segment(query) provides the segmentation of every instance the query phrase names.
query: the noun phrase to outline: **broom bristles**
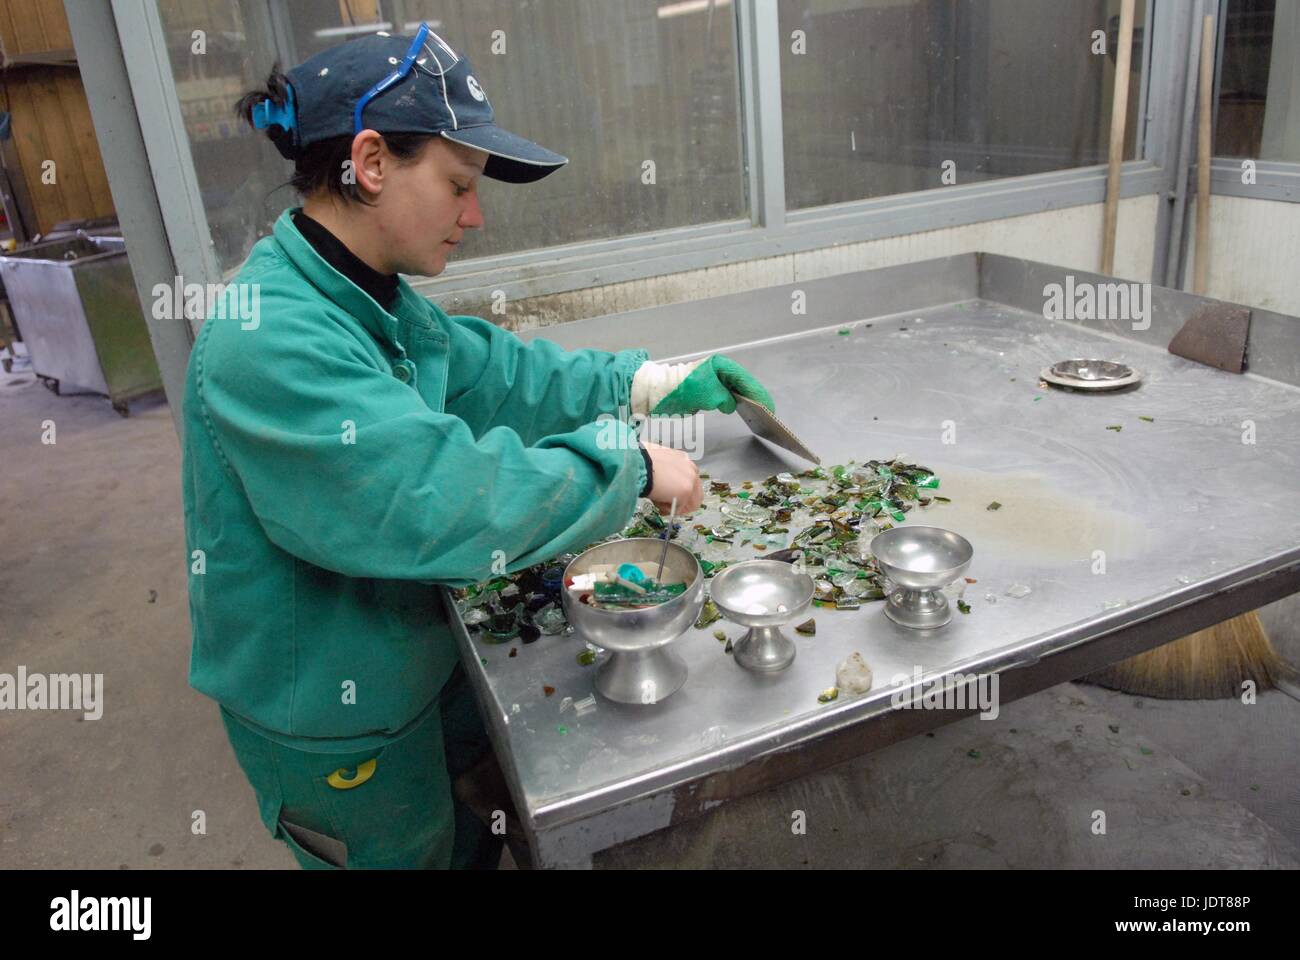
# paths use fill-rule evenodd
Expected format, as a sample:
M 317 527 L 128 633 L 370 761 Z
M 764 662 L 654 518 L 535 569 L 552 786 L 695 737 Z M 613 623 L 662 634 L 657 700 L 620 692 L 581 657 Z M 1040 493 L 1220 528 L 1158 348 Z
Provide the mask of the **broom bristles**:
M 1254 680 L 1257 691 L 1274 687 L 1280 681 L 1294 683 L 1296 672 L 1274 649 L 1255 610 L 1241 615 L 1132 657 L 1081 678 L 1085 682 L 1135 695 L 1164 699 L 1219 699 L 1241 696 L 1245 680 Z

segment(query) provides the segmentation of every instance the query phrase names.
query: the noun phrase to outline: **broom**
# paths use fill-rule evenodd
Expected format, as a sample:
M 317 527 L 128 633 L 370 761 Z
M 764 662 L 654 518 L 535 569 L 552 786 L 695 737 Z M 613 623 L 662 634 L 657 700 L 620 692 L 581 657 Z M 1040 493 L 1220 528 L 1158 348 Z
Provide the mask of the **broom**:
M 1256 610 L 1243 614 L 1122 661 L 1082 678 L 1086 682 L 1130 694 L 1160 699 L 1219 699 L 1241 696 L 1243 681 L 1252 680 L 1257 690 L 1276 688 L 1300 700 L 1300 676 L 1276 651 L 1269 640 Z
M 1214 699 L 1240 696 L 1245 680 L 1253 680 L 1257 690 L 1277 688 L 1300 700 L 1300 675 L 1276 653 L 1255 610 L 1241 615 L 1120 662 L 1080 679 L 1089 683 L 1135 695 L 1166 699 Z M 1211 140 L 1214 17 L 1204 17 L 1200 65 L 1199 168 L 1196 234 L 1195 293 L 1203 294 L 1207 276 L 1209 183 Z M 1116 83 L 1112 119 L 1110 162 L 1103 242 L 1103 273 L 1111 273 L 1113 268 L 1120 163 L 1126 105 L 1128 56 L 1132 36 L 1133 1 L 1125 0 L 1122 6 Z

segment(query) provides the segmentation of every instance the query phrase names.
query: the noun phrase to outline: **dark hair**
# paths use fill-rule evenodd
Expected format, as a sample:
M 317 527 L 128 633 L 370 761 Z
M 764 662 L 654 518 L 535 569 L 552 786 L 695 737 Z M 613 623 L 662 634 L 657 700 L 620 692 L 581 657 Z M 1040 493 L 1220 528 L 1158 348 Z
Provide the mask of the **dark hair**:
M 326 139 L 302 148 L 293 145 L 293 134 L 277 124 L 272 124 L 264 130 L 282 156 L 295 162 L 295 171 L 289 183 L 300 195 L 307 196 L 323 189 L 347 202 L 367 203 L 354 180 L 346 182 L 341 173 L 350 159 L 353 136 L 344 135 Z M 289 82 L 276 62 L 267 78 L 265 90 L 250 90 L 236 102 L 234 109 L 236 115 L 252 126 L 252 112 L 254 107 L 268 100 L 279 106 L 287 104 Z M 388 150 L 399 162 L 415 160 L 422 152 L 429 141 L 436 139 L 435 135 L 420 133 L 390 133 L 382 135 Z

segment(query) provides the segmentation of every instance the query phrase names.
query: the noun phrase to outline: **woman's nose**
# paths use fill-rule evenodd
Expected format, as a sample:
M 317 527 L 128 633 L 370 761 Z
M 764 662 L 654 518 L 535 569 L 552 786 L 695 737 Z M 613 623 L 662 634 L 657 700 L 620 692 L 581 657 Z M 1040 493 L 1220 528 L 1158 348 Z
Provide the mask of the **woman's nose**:
M 469 195 L 468 202 L 462 210 L 458 223 L 463 228 L 468 229 L 481 228 L 484 223 L 483 213 L 476 190 Z

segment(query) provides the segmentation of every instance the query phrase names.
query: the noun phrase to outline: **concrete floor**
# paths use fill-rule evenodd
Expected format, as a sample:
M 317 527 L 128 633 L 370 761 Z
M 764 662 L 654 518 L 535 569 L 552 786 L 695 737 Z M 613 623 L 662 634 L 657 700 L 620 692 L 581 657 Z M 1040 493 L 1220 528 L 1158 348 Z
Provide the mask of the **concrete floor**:
M 263 829 L 212 702 L 187 687 L 189 633 L 177 439 L 162 400 L 139 401 L 125 420 L 97 397 L 56 397 L 22 369 L 0 379 L 0 671 L 103 673 L 104 717 L 90 722 L 68 712 L 3 711 L 0 716 L 0 867 L 233 868 L 293 867 L 293 858 Z M 1007 706 L 995 722 L 972 718 L 807 779 L 728 805 L 674 831 L 642 839 L 598 857 L 597 866 L 1191 867 L 1300 866 L 1300 704 L 1278 693 L 1264 693 L 1257 704 L 1144 700 L 1068 683 Z M 1300 661 L 1295 597 L 1263 613 L 1276 645 L 1294 662 Z M 796 836 L 790 829 L 792 810 L 805 811 L 808 832 Z M 1106 811 L 1107 835 L 1092 834 L 1092 810 Z M 56 444 L 40 443 L 45 420 L 55 422 Z M 192 833 L 195 811 L 204 811 L 206 834 Z

